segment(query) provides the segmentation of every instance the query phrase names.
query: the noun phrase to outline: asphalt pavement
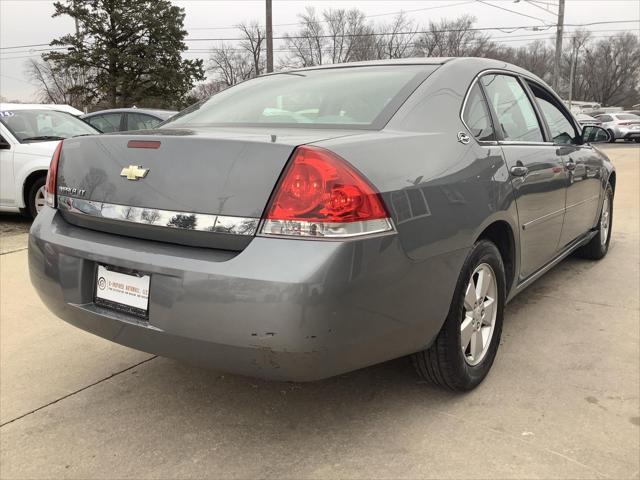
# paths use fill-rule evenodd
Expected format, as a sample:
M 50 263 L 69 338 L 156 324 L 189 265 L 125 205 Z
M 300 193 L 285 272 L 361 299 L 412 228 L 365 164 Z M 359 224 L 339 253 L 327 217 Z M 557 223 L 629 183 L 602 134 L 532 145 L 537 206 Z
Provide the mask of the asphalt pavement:
M 448 393 L 418 381 L 407 359 L 396 360 L 328 380 L 304 384 L 267 382 L 189 366 L 122 347 L 71 327 L 47 312 L 27 279 L 26 223 L 16 217 L 0 215 L 0 478 L 570 478 L 640 478 L 640 146 L 621 144 L 603 147 L 615 163 L 618 173 L 612 242 L 608 256 L 598 263 L 570 257 L 507 305 L 502 344 L 492 371 L 479 389 L 464 395 Z

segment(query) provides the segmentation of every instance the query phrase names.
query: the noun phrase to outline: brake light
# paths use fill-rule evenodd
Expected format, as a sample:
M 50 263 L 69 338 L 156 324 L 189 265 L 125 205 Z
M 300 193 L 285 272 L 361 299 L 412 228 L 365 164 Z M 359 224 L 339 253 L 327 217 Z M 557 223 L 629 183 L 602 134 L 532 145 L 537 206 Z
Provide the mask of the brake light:
M 267 235 L 288 235 L 314 237 L 331 237 L 336 238 L 383 232 L 393 230 L 389 215 L 378 192 L 364 177 L 343 159 L 332 152 L 321 148 L 309 146 L 302 146 L 297 148 L 286 170 L 273 195 L 265 216 L 261 233 Z
M 625 121 L 623 122 L 619 122 L 619 125 L 633 125 L 640 124 L 640 122 L 634 121 Z
M 63 141 L 60 141 L 53 154 L 47 175 L 45 192 L 46 202 L 48 205 L 54 208 L 56 207 L 56 199 L 57 175 L 58 165 L 62 149 Z

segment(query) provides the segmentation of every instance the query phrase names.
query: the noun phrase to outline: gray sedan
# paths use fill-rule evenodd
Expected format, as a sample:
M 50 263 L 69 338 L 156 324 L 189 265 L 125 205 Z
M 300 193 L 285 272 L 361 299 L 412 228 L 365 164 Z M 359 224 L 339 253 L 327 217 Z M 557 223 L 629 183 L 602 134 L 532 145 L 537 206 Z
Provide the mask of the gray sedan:
M 468 390 L 479 384 L 491 369 L 500 341 L 505 304 L 573 251 L 593 260 L 605 257 L 609 246 L 616 175 L 611 162 L 588 142 L 607 141 L 606 131 L 592 125 L 583 130 L 546 83 L 524 70 L 502 62 L 472 58 L 423 58 L 317 67 L 267 75 L 236 85 L 153 130 L 66 139 L 53 157 L 47 184 L 47 206 L 38 216 L 30 231 L 29 262 L 32 282 L 46 305 L 60 318 L 80 328 L 123 345 L 232 372 L 280 380 L 316 380 L 410 354 L 419 376 L 452 390 Z
M 607 130 L 610 136 L 611 142 L 614 142 L 619 139 L 630 140 L 640 143 L 640 117 L 631 113 L 626 113 L 614 113 L 597 115 L 595 118 L 601 122 L 601 126 Z

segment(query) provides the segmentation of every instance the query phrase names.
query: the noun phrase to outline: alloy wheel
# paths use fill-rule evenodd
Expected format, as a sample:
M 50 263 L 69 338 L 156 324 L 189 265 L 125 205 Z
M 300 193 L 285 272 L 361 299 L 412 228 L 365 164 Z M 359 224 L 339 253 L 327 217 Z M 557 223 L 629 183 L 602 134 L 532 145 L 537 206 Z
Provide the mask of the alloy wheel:
M 479 364 L 486 354 L 489 348 L 493 334 L 497 312 L 497 281 L 492 267 L 486 263 L 481 263 L 473 272 L 466 288 L 464 300 L 464 314 L 460 328 L 461 347 L 466 363 L 472 366 Z
M 45 197 L 45 186 L 43 185 L 36 191 L 35 198 L 35 208 L 37 213 L 38 213 L 42 210 L 45 205 L 46 202 Z
M 602 211 L 600 223 L 600 238 L 602 245 L 606 245 L 609 236 L 610 222 L 610 205 L 611 205 L 609 196 L 605 195 Z

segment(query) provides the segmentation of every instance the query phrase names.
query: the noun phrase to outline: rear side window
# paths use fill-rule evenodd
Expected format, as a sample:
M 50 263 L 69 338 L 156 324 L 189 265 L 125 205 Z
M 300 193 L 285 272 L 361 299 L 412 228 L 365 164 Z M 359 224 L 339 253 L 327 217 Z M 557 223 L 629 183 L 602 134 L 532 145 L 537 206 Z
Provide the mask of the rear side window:
M 526 142 L 544 142 L 543 135 L 533 107 L 528 98 L 523 88 L 515 77 L 504 75 L 484 75 L 481 79 L 490 103 L 495 111 L 504 140 Z
M 477 82 L 470 92 L 465 107 L 463 118 L 467 126 L 476 139 L 480 141 L 493 141 L 495 138 L 493 127 L 487 104 L 483 94 Z
M 127 113 L 127 130 L 140 130 L 153 128 L 158 125 L 161 121 L 149 115 L 137 113 Z
M 612 121 L 612 117 L 607 115 L 599 115 L 595 117 L 602 122 L 608 122 Z
M 438 67 L 437 65 L 397 65 L 391 66 L 352 67 L 294 71 L 268 75 L 246 81 L 215 95 L 189 113 L 171 119 L 160 128 L 172 128 L 184 125 L 256 126 L 265 124 L 274 125 L 315 127 L 313 126 L 380 128 L 424 78 Z
M 560 108 L 554 104 L 553 99 L 550 94 L 536 84 L 528 82 L 531 88 L 549 129 L 554 144 L 568 144 L 577 143 L 577 133 L 573 125 Z
M 106 114 L 94 116 L 87 119 L 90 124 L 102 132 L 105 133 L 120 131 L 121 114 L 117 113 L 112 113 L 110 114 Z

